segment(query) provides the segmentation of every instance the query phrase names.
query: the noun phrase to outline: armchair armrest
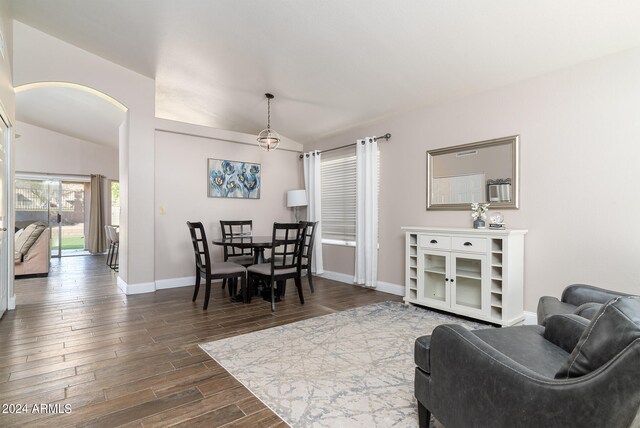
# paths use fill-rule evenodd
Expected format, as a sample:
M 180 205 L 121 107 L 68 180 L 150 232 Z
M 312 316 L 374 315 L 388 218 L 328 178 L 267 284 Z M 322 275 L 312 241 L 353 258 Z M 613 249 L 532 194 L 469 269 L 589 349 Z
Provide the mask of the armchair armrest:
M 559 314 L 547 318 L 545 326 L 544 338 L 563 349 L 568 353 L 571 353 L 577 344 L 582 334 L 590 322 L 589 320 L 577 315 L 571 314 Z
M 628 296 L 628 294 L 618 292 L 584 284 L 574 284 L 565 288 L 562 294 L 561 299 L 562 302 L 571 304 L 579 307 L 585 303 L 605 303 L 611 299 L 622 296 Z
M 577 308 L 573 305 L 559 301 L 556 297 L 548 296 L 544 296 L 539 299 L 537 310 L 537 318 L 538 324 L 544 326 L 548 318 L 556 314 L 566 314 L 573 313 Z
M 628 426 L 635 416 L 640 396 L 636 380 L 640 374 L 640 365 L 636 364 L 640 356 L 640 340 L 599 369 L 585 376 L 568 380 L 557 380 L 543 376 L 514 361 L 486 343 L 473 333 L 458 325 L 443 325 L 434 329 L 431 339 L 430 362 L 431 371 L 426 400 L 423 404 L 445 426 L 483 427 L 550 426 L 576 427 L 589 426 Z M 620 391 L 633 395 L 632 400 L 637 407 L 621 409 L 618 402 Z

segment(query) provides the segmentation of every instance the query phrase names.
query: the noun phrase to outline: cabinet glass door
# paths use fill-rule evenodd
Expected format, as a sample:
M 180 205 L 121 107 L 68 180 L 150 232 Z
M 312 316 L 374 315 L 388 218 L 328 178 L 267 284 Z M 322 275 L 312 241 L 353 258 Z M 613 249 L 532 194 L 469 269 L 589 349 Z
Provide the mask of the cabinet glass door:
M 449 255 L 444 253 L 437 253 L 427 253 L 423 254 L 423 278 L 424 284 L 423 291 L 424 295 L 420 297 L 429 300 L 444 303 L 449 301 L 449 289 L 447 286 L 447 270 Z
M 483 295 L 482 290 L 483 276 L 485 273 L 486 256 L 482 255 L 453 255 L 451 280 L 452 296 L 452 305 L 468 311 L 469 309 L 473 310 L 482 311 L 482 306 Z

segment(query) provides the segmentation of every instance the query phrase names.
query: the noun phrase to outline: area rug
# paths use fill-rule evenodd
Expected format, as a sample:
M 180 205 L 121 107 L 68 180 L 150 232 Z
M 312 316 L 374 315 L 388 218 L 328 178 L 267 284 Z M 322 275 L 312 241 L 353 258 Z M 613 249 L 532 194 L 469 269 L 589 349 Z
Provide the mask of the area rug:
M 438 325 L 448 323 L 462 324 L 469 328 L 484 328 L 488 326 L 396 302 L 384 302 L 199 345 L 206 352 L 288 424 L 293 427 L 418 427 L 417 406 L 413 393 L 414 369 L 413 350 L 415 338 L 430 333 Z

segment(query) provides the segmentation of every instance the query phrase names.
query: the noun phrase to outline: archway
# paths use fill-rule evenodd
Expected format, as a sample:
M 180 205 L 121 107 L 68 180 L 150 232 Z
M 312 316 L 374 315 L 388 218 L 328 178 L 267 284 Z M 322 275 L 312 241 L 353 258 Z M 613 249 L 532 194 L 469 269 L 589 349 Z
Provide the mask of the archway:
M 25 183 L 46 183 L 48 190 L 53 186 L 59 190 L 47 193 L 43 207 L 33 206 L 20 207 L 16 202 L 15 213 L 16 226 L 21 227 L 33 218 L 21 219 L 19 209 L 34 216 L 34 210 L 44 209 L 43 215 L 48 223 L 57 216 L 58 224 L 54 227 L 50 224 L 52 238 L 52 255 L 62 256 L 83 253 L 88 235 L 90 218 L 89 209 L 92 192 L 89 184 L 91 174 L 105 177 L 102 188 L 103 216 L 105 224 L 111 224 L 110 195 L 111 182 L 119 181 L 119 165 L 121 138 L 129 138 L 121 129 L 127 127 L 128 111 L 126 106 L 111 96 L 88 86 L 69 82 L 47 81 L 28 83 L 16 87 L 16 133 L 20 135 L 17 140 L 15 162 L 16 178 L 24 178 L 19 182 L 23 188 Z M 15 193 L 29 191 L 16 188 Z M 23 194 L 23 201 L 30 199 Z

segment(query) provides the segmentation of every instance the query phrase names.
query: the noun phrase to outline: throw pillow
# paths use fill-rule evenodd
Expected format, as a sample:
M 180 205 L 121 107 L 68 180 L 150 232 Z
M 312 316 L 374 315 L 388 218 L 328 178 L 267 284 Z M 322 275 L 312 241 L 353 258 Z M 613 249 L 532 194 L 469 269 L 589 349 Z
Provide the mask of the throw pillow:
M 24 229 L 22 233 L 17 236 L 14 241 L 15 245 L 14 252 L 22 255 L 23 256 L 27 254 L 29 250 L 40 236 L 42 233 L 48 226 L 46 223 L 39 221 L 29 225 Z
M 592 372 L 608 362 L 632 342 L 640 338 L 640 296 L 628 296 L 613 299 L 609 301 L 597 312 L 589 325 L 583 333 L 568 359 L 559 370 L 555 377 L 557 379 L 565 379 L 579 377 Z

